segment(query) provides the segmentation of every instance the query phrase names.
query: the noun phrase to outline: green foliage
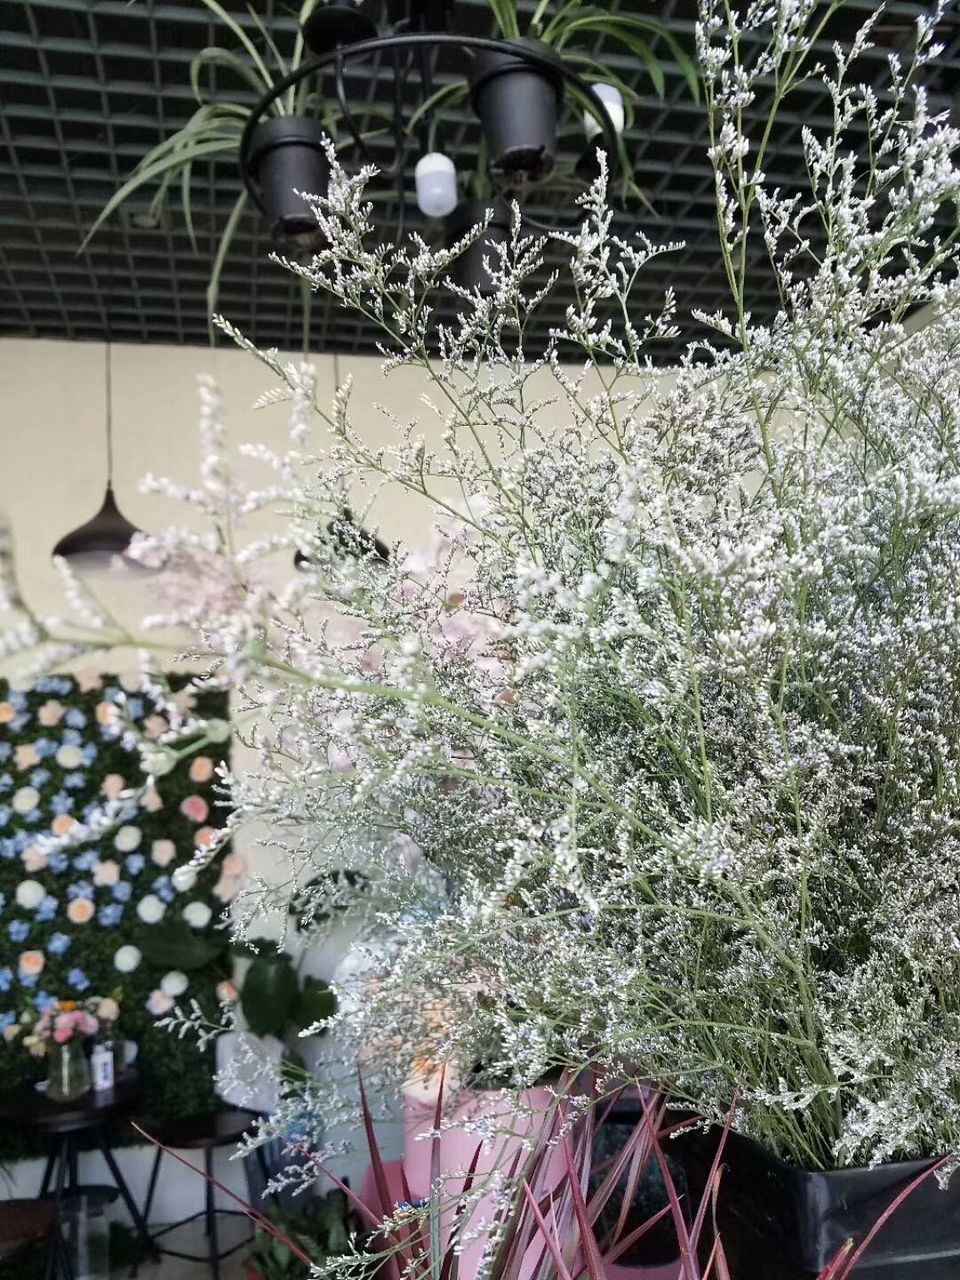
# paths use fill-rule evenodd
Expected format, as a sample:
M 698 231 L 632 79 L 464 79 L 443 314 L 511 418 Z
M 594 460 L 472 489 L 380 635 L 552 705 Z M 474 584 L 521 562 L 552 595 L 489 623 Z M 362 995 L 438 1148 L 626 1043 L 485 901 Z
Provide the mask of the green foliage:
M 161 924 L 147 925 L 137 916 L 136 905 L 194 852 L 198 823 L 180 810 L 187 796 L 203 796 L 213 825 L 221 822 L 215 783 L 191 780 L 189 761 L 158 780 L 149 806 L 133 801 L 123 820 L 142 834 L 134 853 L 145 860 L 139 872 L 114 845 L 115 830 L 48 856 L 48 866 L 29 870 L 23 859 L 29 836 L 49 834 L 58 808 L 82 820 L 85 810 L 103 800 L 104 783 L 112 774 L 133 789 L 143 784 L 138 757 L 102 724 L 103 706 L 120 693 L 115 677 L 102 676 L 102 686 L 84 691 L 72 676 L 46 677 L 24 694 L 0 680 L 0 944 L 0 967 L 7 990 L 0 990 L 0 1017 L 9 1022 L 44 993 L 60 999 L 110 995 L 122 987 L 119 1035 L 140 1045 L 137 1067 L 144 1085 L 144 1108 L 147 1122 L 215 1110 L 212 1055 L 158 1027 L 145 1002 L 169 969 L 189 971 L 188 999 L 195 999 L 210 1018 L 217 1014 L 216 984 L 231 973 L 225 937 L 215 926 L 222 904 L 211 894 L 220 874 L 218 862 L 199 874 L 192 889 L 175 895 Z M 44 1076 L 47 1065 L 14 1040 L 0 1043 L 0 1072 L 5 1088 Z M 41 883 L 50 902 L 47 911 L 34 912 L 16 904 L 17 887 L 25 878 Z M 79 738 L 86 756 L 82 767 L 60 764 L 55 753 L 33 758 L 50 743 L 59 748 L 70 734 Z M 93 869 L 83 858 L 91 853 L 120 865 L 120 885 L 94 885 Z M 178 916 L 194 900 L 209 905 L 214 915 L 207 929 L 192 930 Z M 18 974 L 18 957 L 26 950 L 43 952 L 45 967 L 32 985 Z M 226 695 L 212 691 L 198 696 L 197 709 L 204 717 L 226 718 Z M 130 944 L 142 951 L 142 961 L 132 974 L 119 974 L 113 960 L 118 948 Z M 97 912 L 88 923 L 73 923 L 66 914 L 73 897 L 88 894 Z M 16 1158 L 33 1150 L 9 1130 L 0 1139 L 0 1158 Z M 34 811 L 20 814 L 12 798 L 27 785 L 38 793 Z M 170 841 L 177 851 L 174 860 L 162 867 L 152 857 L 154 841 Z M 207 746 L 203 753 L 214 765 L 225 758 L 227 747 Z M 49 946 L 55 933 L 69 938 L 68 950 L 59 954 Z M 44 727 L 56 710 L 40 711 L 53 701 L 64 709 L 57 725 Z M 103 924 L 103 908 L 123 908 L 116 923 Z M 68 978 L 80 969 L 88 985 L 82 988 Z M 134 720 L 145 720 L 153 710 L 148 704 Z M 179 944 L 163 950 L 175 934 Z
M 321 1265 L 331 1257 L 341 1255 L 348 1251 L 350 1237 L 355 1231 L 356 1225 L 348 1206 L 346 1195 L 340 1190 L 334 1190 L 324 1197 L 313 1200 L 301 1214 L 287 1215 L 272 1207 L 267 1216 L 278 1229 L 311 1258 L 313 1265 Z M 285 1243 L 261 1229 L 257 1229 L 248 1261 L 261 1280 L 305 1280 L 309 1273 L 307 1267 Z
M 300 982 L 289 955 L 273 950 L 265 950 L 256 956 L 246 973 L 241 990 L 241 1008 L 250 1029 L 255 1035 L 281 1038 L 292 1027 L 299 1031 L 331 1016 L 336 1010 L 336 998 L 327 983 L 321 979 L 309 977 Z M 272 944 L 261 942 L 260 946 L 266 948 Z

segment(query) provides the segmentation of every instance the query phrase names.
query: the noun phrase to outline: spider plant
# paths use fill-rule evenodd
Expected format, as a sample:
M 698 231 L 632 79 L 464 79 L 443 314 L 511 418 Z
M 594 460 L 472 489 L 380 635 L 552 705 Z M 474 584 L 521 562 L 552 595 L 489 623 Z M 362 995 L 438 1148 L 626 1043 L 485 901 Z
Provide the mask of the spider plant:
M 152 217 L 160 219 L 175 188 L 179 189 L 183 219 L 193 250 L 197 252 L 192 197 L 195 166 L 224 156 L 237 157 L 240 139 L 252 109 L 246 92 L 233 97 L 225 90 L 213 93 L 203 84 L 205 70 L 218 69 L 227 72 L 241 89 L 251 91 L 259 99 L 283 77 L 300 66 L 308 55 L 300 26 L 322 0 L 304 0 L 298 14 L 298 24 L 289 50 L 284 53 L 251 4 L 247 8 L 256 30 L 253 34 L 216 0 L 201 0 L 206 8 L 238 42 L 234 50 L 216 45 L 201 50 L 190 64 L 190 83 L 198 107 L 182 127 L 149 151 L 104 206 L 84 239 L 81 251 L 117 210 L 142 189 L 157 186 L 149 207 Z M 310 81 L 303 81 L 275 100 L 270 109 L 271 118 L 309 115 L 319 120 L 332 138 L 336 139 L 336 125 Z M 207 291 L 208 310 L 215 311 L 223 267 L 249 198 L 243 189 L 234 203 L 216 252 Z

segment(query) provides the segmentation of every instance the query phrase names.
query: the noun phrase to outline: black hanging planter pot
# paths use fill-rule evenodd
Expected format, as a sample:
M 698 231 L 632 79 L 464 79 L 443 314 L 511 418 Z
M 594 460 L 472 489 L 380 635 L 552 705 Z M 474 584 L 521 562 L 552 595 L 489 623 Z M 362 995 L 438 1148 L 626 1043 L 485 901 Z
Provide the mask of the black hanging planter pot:
M 486 257 L 494 265 L 496 261 L 495 244 L 506 244 L 510 238 L 512 213 L 509 205 L 500 197 L 485 200 L 477 199 L 462 202 L 446 220 L 446 242 L 451 246 L 484 220 L 489 209 L 493 211 L 485 233 L 460 255 L 453 266 L 452 275 L 455 282 L 466 289 L 479 289 L 482 294 L 491 294 L 494 290 L 493 280 L 483 264 Z
M 726 1139 L 717 1202 L 717 1227 L 730 1267 L 731 1280 L 814 1280 L 851 1238 L 855 1247 L 864 1239 L 895 1198 L 935 1161 L 923 1160 L 822 1172 L 803 1171 L 780 1161 L 756 1143 L 732 1133 Z M 882 1227 L 852 1273 L 856 1280 L 957 1280 L 960 1275 L 960 1177 L 954 1177 L 944 1191 L 932 1173 L 900 1204 Z M 680 1161 L 698 1192 L 704 1185 L 718 1137 L 714 1135 L 684 1134 L 678 1143 Z
M 294 193 L 299 191 L 313 195 L 326 196 L 329 180 L 329 164 L 323 146 L 323 132 L 317 120 L 300 116 L 270 117 L 254 129 L 250 151 L 249 166 L 276 239 L 286 241 L 309 235 L 317 230 L 316 219 L 303 198 Z
M 470 87 L 473 106 L 482 124 L 492 171 L 508 182 L 536 182 L 548 177 L 554 166 L 557 147 L 557 116 L 563 92 L 562 58 L 554 49 L 540 41 L 521 39 L 507 42 L 520 48 L 526 48 L 549 59 L 552 66 L 544 67 L 521 57 L 490 51 L 478 52 L 470 74 Z

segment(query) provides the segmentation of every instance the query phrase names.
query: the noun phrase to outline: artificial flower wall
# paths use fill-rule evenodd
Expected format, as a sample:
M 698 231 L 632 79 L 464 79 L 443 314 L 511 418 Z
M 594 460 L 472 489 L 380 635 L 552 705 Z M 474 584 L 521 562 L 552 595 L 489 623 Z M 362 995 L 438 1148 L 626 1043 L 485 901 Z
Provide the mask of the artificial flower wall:
M 31 688 L 18 689 L 0 680 L 0 1014 L 2 1078 L 6 1087 L 44 1074 L 44 1067 L 23 1043 L 22 1026 L 54 1000 L 86 1000 L 120 995 L 119 1035 L 139 1044 L 138 1068 L 144 1085 L 144 1112 L 158 1118 L 202 1112 L 213 1106 L 211 1059 L 156 1025 L 176 1004 L 194 1000 L 212 1014 L 225 991 L 230 962 L 220 916 L 239 885 L 243 869 L 238 854 L 219 852 L 211 866 L 196 874 L 185 865 L 198 848 L 207 842 L 226 817 L 217 793 L 217 767 L 227 753 L 226 698 L 217 692 L 194 693 L 181 681 L 176 696 L 213 720 L 215 741 L 147 786 L 127 727 L 132 723 L 147 737 L 159 738 L 169 726 L 137 689 L 136 680 L 90 673 L 39 677 Z M 99 833 L 85 827 L 107 800 L 115 803 L 116 822 Z

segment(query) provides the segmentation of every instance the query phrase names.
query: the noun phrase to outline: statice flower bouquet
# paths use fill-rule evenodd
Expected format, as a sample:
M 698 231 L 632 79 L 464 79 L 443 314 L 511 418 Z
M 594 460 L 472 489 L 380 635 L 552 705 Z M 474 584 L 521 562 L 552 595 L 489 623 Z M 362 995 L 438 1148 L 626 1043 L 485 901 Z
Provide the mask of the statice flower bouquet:
M 289 870 L 286 884 L 251 882 L 236 901 L 235 927 L 284 898 L 296 901 L 301 927 L 322 932 L 344 907 L 365 912 L 366 957 L 340 991 L 339 1044 L 363 1064 L 371 1089 L 397 1090 L 417 1061 L 462 1083 L 516 1089 L 588 1066 L 610 1082 L 655 1080 L 675 1099 L 761 1140 L 774 1152 L 812 1169 L 952 1151 L 960 1131 L 960 289 L 957 282 L 958 132 L 922 89 L 944 5 L 919 18 L 914 61 L 892 59 L 886 93 L 856 83 L 855 68 L 879 12 L 822 63 L 824 11 L 809 0 L 730 7 L 701 0 L 698 34 L 729 307 L 695 319 L 712 332 L 665 378 L 648 354 L 681 320 L 671 294 L 658 312 L 638 304 L 645 266 L 672 246 L 615 233 L 603 176 L 583 199 L 580 228 L 559 235 L 578 300 L 544 345 L 528 345 L 529 321 L 553 296 L 541 239 L 526 237 L 517 216 L 511 243 L 489 254 L 492 294 L 459 291 L 448 279 L 458 250 L 381 243 L 364 191 L 372 172 L 349 176 L 334 163 L 329 195 L 311 199 L 326 248 L 291 272 L 381 325 L 385 369 L 419 369 L 425 387 L 420 421 L 397 421 L 393 446 L 373 449 L 352 413 L 350 383 L 319 405 L 311 369 L 256 350 L 224 319 L 221 326 L 269 367 L 292 412 L 288 451 L 249 450 L 270 472 L 258 490 L 232 472 L 219 392 L 202 386 L 203 473 L 194 487 L 151 480 L 209 517 L 209 534 L 169 530 L 136 546 L 144 563 L 165 569 L 164 608 L 131 637 L 64 571 L 83 630 L 36 619 L 13 589 L 13 646 L 42 645 L 51 661 L 118 639 L 147 647 L 152 628 L 188 627 L 211 680 L 233 688 L 240 731 L 258 751 L 258 767 L 226 778 L 233 809 L 224 834 L 253 819 Z M 831 125 L 802 131 L 809 189 L 786 195 L 765 177 L 777 114 L 810 76 L 824 82 Z M 393 545 L 386 563 L 369 538 L 383 487 L 400 489 L 433 508 L 436 534 L 427 549 Z M 333 1114 L 331 1074 L 287 1081 L 279 1124 Z M 204 725 L 172 710 L 168 734 L 143 748 L 147 774 L 204 743 Z M 776 317 L 760 323 L 749 310 L 758 245 L 782 299 Z M 246 518 L 267 506 L 287 513 L 281 532 L 244 536 Z M 743 121 L 762 86 L 773 93 L 768 128 L 753 137 Z M 460 301 L 457 321 L 439 323 L 432 301 L 452 289 Z M 335 873 L 364 859 L 362 893 Z M 298 548 L 304 567 L 276 577 Z

